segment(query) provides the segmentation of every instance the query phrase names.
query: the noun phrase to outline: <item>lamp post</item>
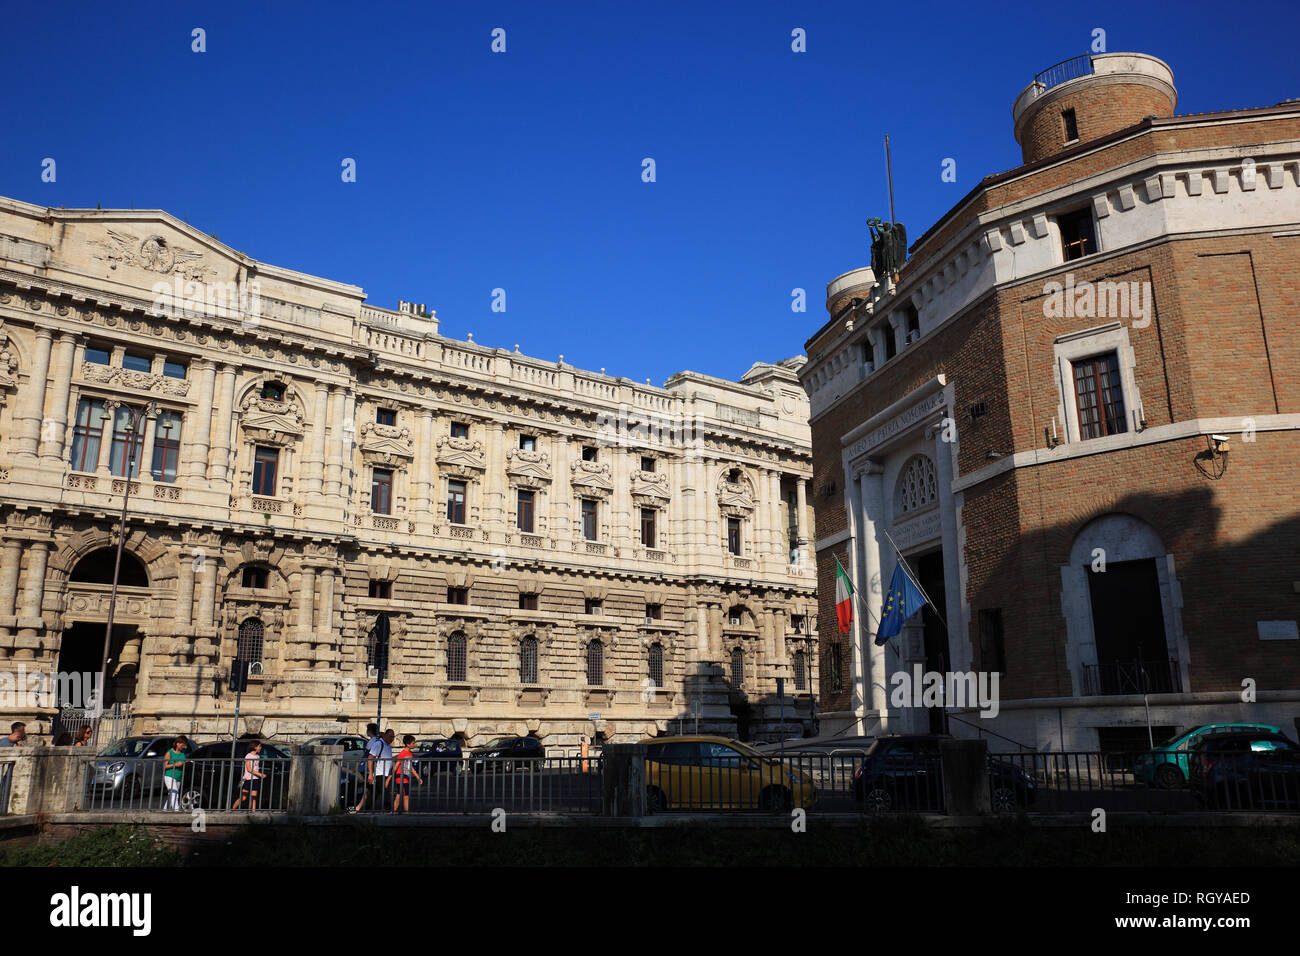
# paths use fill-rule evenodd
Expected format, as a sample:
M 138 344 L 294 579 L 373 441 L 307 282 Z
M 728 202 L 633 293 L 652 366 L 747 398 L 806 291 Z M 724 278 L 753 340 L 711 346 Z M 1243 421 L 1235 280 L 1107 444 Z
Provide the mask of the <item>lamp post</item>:
M 120 409 L 124 408 L 130 417 L 123 427 L 126 437 L 126 446 L 123 451 L 124 467 L 124 496 L 118 528 L 118 539 L 106 626 L 96 705 L 96 715 L 92 746 L 98 748 L 99 732 L 105 708 L 107 668 L 110 650 L 121 563 L 127 527 L 127 512 L 131 491 L 131 484 L 136 468 L 137 450 L 143 443 L 136 438 L 146 419 L 156 420 L 158 412 L 156 405 L 151 402 L 137 408 L 114 401 L 105 403 L 102 421 L 108 421 Z

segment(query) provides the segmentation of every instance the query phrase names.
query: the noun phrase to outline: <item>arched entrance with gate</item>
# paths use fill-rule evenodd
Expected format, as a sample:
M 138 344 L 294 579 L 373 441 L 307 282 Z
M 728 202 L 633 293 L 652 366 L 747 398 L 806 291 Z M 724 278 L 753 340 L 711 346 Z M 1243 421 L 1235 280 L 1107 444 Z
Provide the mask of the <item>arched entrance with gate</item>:
M 90 705 L 90 693 L 97 684 L 104 656 L 104 645 L 112 596 L 113 572 L 117 556 L 115 547 L 100 547 L 78 558 L 68 575 L 64 606 L 64 626 L 58 650 L 57 670 L 67 678 L 64 683 L 69 699 L 58 701 L 59 707 L 85 707 Z M 152 595 L 147 568 L 139 558 L 129 550 L 124 550 L 121 559 L 106 673 L 105 704 L 128 704 L 133 700 Z M 71 689 L 81 686 L 81 693 Z

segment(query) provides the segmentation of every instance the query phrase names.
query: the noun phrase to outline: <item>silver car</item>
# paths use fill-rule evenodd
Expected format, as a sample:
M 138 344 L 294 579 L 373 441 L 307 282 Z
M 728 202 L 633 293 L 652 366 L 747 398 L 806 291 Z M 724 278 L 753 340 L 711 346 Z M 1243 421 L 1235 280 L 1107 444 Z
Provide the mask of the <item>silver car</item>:
M 127 737 L 102 750 L 93 761 L 90 782 L 91 788 L 97 798 L 134 798 L 163 789 L 163 757 L 174 744 L 177 735 L 163 735 Z M 191 753 L 197 745 L 191 740 L 189 747 Z

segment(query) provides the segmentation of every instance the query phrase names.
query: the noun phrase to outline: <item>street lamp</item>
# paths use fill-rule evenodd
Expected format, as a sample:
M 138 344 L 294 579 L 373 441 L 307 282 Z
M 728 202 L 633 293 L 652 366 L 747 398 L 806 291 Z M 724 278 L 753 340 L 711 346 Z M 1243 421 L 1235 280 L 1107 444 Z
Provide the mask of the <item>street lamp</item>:
M 139 434 L 146 418 L 152 421 L 157 419 L 158 409 L 155 403 L 150 402 L 139 408 L 124 406 L 120 402 L 110 401 L 105 403 L 100 422 L 109 420 L 117 410 L 124 407 L 130 417 L 122 429 L 126 435 L 126 446 L 124 450 L 124 498 L 118 528 L 118 540 L 106 626 L 96 705 L 96 715 L 92 746 L 98 747 L 99 731 L 105 707 L 107 666 L 110 649 L 121 563 L 127 528 L 127 512 L 131 491 L 131 483 L 136 467 L 137 449 L 143 444 L 134 437 Z

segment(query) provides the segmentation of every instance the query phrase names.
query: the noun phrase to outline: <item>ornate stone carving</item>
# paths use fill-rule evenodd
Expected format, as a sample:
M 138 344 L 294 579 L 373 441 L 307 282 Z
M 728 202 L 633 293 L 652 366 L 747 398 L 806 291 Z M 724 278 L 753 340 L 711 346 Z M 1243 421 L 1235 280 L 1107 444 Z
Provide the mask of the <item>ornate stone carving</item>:
M 361 426 L 361 439 L 359 447 L 364 459 L 370 464 L 392 464 L 395 459 L 411 459 L 413 455 L 413 446 L 409 428 L 369 422 Z
M 608 498 L 613 490 L 610 467 L 608 463 L 579 460 L 571 464 L 572 477 L 571 482 L 575 495 L 582 497 Z
M 97 244 L 104 250 L 101 258 L 107 261 L 111 270 L 116 270 L 119 264 L 131 265 L 142 269 L 164 275 L 178 275 L 190 281 L 204 281 L 214 271 L 199 261 L 203 252 L 178 246 L 172 246 L 165 237 L 155 234 L 142 238 L 129 232 L 107 229 L 108 237 Z
M 111 386 L 128 388 L 153 393 L 185 397 L 188 393 L 191 384 L 188 380 L 88 362 L 82 362 L 81 377 L 85 380 Z
M 641 507 L 660 507 L 666 505 L 670 499 L 670 494 L 667 474 L 659 472 L 638 471 L 633 472 L 631 479 L 631 493 L 633 501 Z
M 436 460 L 439 467 L 446 474 L 466 479 L 478 478 L 485 469 L 484 449 L 481 441 L 463 438 L 445 437 L 438 438 Z
M 720 510 L 725 515 L 731 517 L 746 518 L 753 512 L 755 505 L 754 493 L 749 478 L 741 472 L 738 481 L 732 481 L 725 475 L 719 484 L 717 496 Z
M 531 451 L 520 449 L 512 449 L 507 454 L 507 476 L 512 485 L 525 488 L 537 488 L 550 483 L 553 478 L 549 456 L 546 452 Z
M 302 415 L 296 404 L 264 398 L 251 392 L 241 404 L 242 415 L 241 426 L 247 440 L 266 444 L 285 445 L 300 439 L 302 435 Z

